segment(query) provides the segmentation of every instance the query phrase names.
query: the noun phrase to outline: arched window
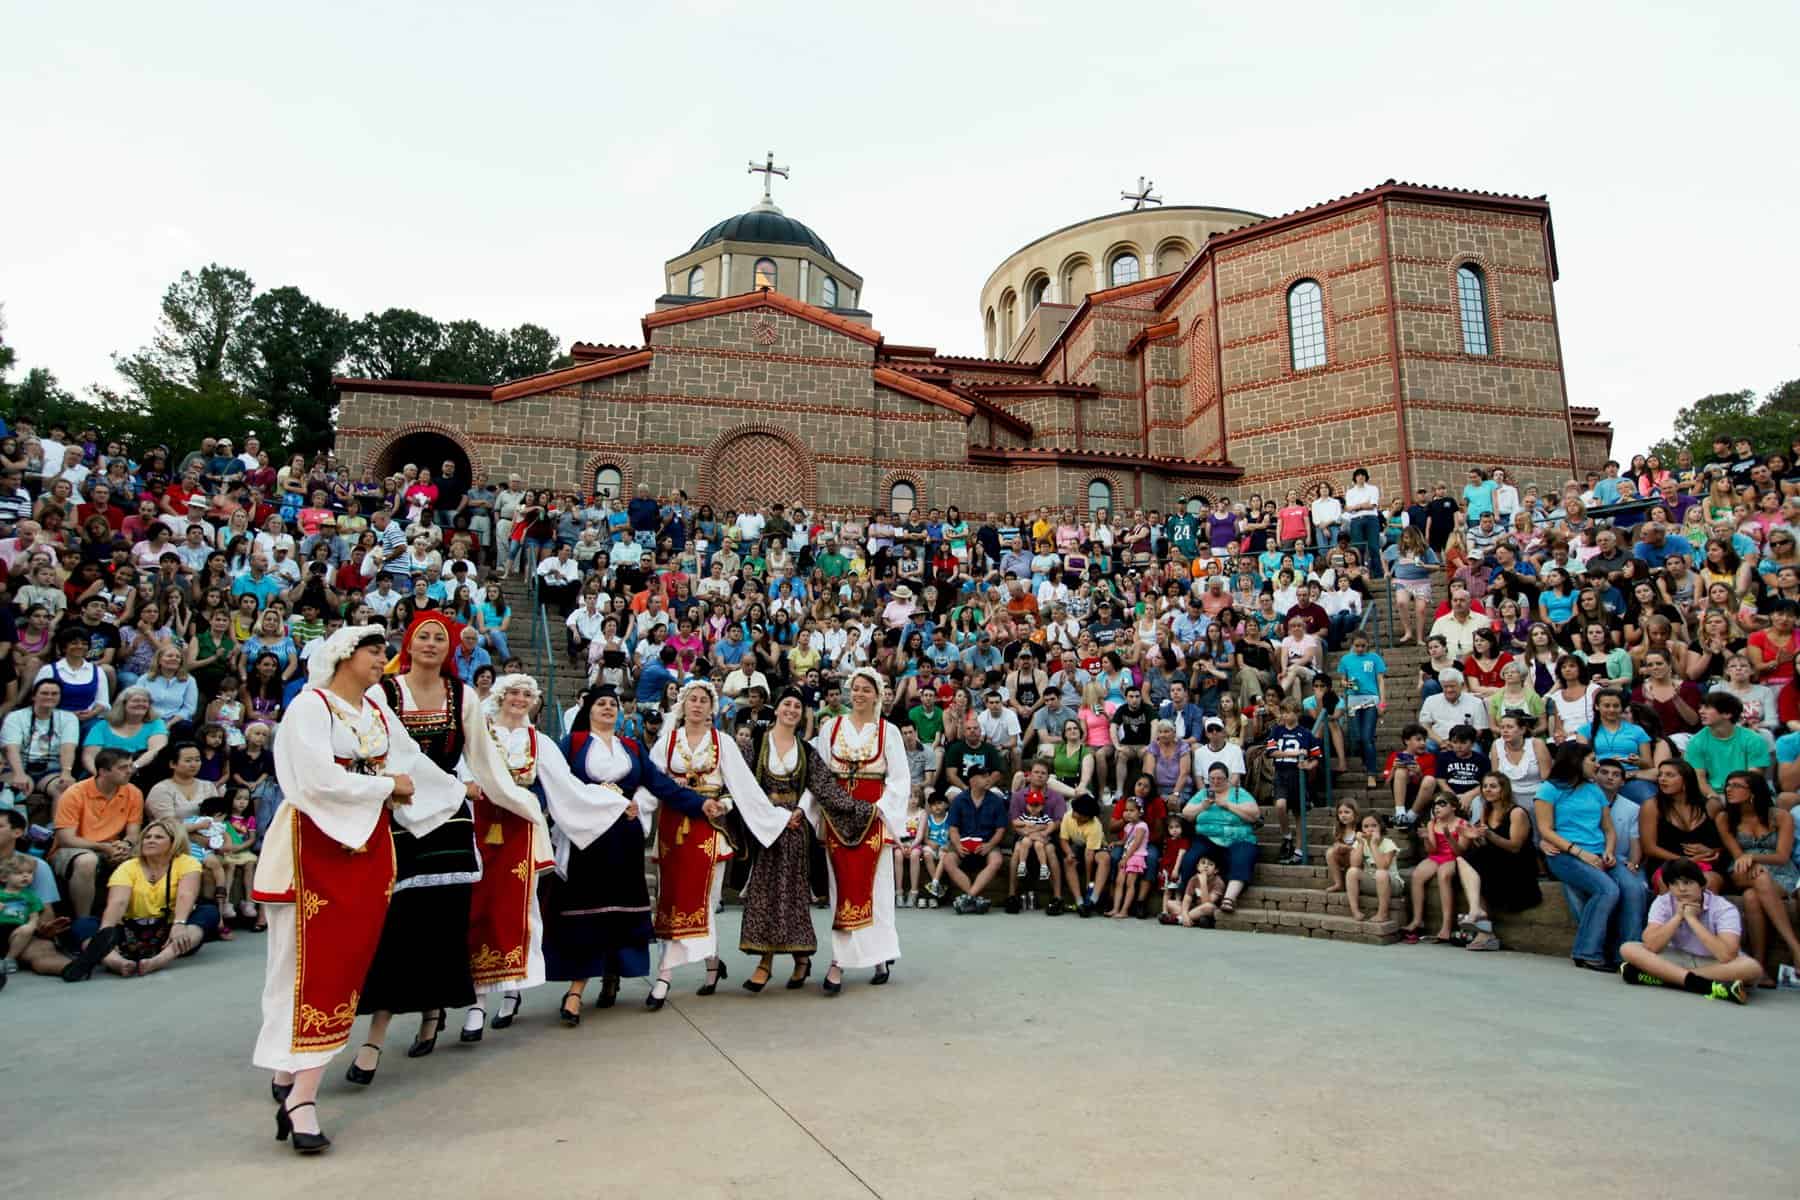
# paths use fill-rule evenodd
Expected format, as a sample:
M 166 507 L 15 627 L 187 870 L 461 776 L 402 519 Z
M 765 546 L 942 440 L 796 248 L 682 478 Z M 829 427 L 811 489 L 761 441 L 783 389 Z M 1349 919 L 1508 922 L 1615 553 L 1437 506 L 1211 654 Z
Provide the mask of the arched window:
M 821 300 L 823 307 L 834 308 L 838 306 L 838 285 L 836 280 L 828 274 L 822 277 L 821 292 Z
M 911 482 L 900 480 L 892 484 L 890 496 L 890 508 L 893 513 L 902 516 L 910 515 L 916 507 L 917 495 L 915 487 Z
M 622 488 L 622 474 L 619 468 L 609 465 L 600 467 L 596 473 L 594 489 L 596 496 L 616 499 L 620 496 Z
M 1110 512 L 1112 507 L 1112 489 L 1109 482 L 1103 478 L 1094 478 L 1087 486 L 1087 511 L 1092 514 L 1103 508 Z
M 1473 264 L 1464 264 L 1457 269 L 1457 287 L 1462 330 L 1463 349 L 1466 354 L 1484 356 L 1491 354 L 1491 341 L 1485 280 L 1481 270 Z
M 992 358 L 996 356 L 997 324 L 995 311 L 991 306 L 987 312 L 985 323 L 986 337 L 986 356 Z
M 704 296 L 705 276 L 705 270 L 703 265 L 692 268 L 689 272 L 687 278 L 687 296 Z
M 1124 253 L 1116 257 L 1111 263 L 1109 276 L 1110 282 L 1109 286 L 1118 286 L 1138 281 L 1140 277 L 1140 266 L 1138 258 L 1134 254 Z
M 1288 291 L 1288 313 L 1292 366 L 1295 371 L 1322 366 L 1327 363 L 1326 340 L 1321 287 L 1315 280 L 1304 279 L 1295 283 Z
M 1009 354 L 1018 329 L 1017 318 L 1017 298 L 1015 293 L 1009 290 L 1002 296 L 1000 314 L 998 355 L 1003 356 Z
M 1043 302 L 1048 290 L 1049 280 L 1047 276 L 1039 276 L 1027 286 L 1028 310 L 1034 310 Z
M 754 265 L 754 276 L 753 287 L 757 289 L 768 288 L 775 291 L 777 285 L 777 268 L 775 262 L 768 258 L 759 258 Z

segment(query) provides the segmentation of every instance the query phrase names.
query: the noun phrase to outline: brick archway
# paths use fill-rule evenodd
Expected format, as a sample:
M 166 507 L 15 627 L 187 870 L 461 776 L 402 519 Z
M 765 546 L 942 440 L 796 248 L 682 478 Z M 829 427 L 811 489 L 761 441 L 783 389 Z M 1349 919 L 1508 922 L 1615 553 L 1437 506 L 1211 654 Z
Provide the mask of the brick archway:
M 722 510 L 739 508 L 751 500 L 764 504 L 777 500 L 787 503 L 797 500 L 810 509 L 817 506 L 816 466 L 812 455 L 798 438 L 786 430 L 771 426 L 742 426 L 720 433 L 708 450 L 702 464 L 700 498 Z
M 487 473 L 486 467 L 472 443 L 462 431 L 434 422 L 410 422 L 392 431 L 369 450 L 364 460 L 363 467 L 379 476 L 397 471 L 403 464 L 404 452 L 416 446 L 421 449 L 436 449 L 431 444 L 440 438 L 460 450 L 468 468 L 467 478 L 474 483 L 484 482 Z M 418 464 L 438 468 L 436 462 Z

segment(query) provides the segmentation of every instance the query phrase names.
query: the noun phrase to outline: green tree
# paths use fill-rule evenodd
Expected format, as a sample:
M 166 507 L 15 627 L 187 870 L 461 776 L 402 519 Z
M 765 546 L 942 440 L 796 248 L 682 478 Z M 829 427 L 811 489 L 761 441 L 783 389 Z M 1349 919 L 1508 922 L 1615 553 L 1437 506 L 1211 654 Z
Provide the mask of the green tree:
M 229 358 L 232 371 L 246 395 L 264 406 L 286 446 L 306 453 L 331 445 L 336 399 L 332 379 L 337 375 L 351 345 L 352 321 L 343 313 L 311 299 L 295 287 L 280 287 L 254 297 L 233 341 Z
M 370 313 L 352 325 L 349 354 L 352 366 L 361 376 L 377 379 L 427 379 L 430 359 L 442 342 L 443 332 L 439 322 L 413 310 L 391 308 L 379 314 Z
M 1652 446 L 1650 450 L 1671 464 L 1680 450 L 1688 450 L 1698 465 L 1712 458 L 1712 440 L 1719 435 L 1727 438 L 1748 437 L 1760 453 L 1787 449 L 1787 441 L 1800 424 L 1800 379 L 1782 383 L 1759 400 L 1753 389 L 1706 395 L 1678 412 L 1670 436 Z
M 225 378 L 229 353 L 254 296 L 254 283 L 244 271 L 211 264 L 197 272 L 186 272 L 166 290 L 161 305 L 161 317 L 150 346 L 140 353 L 166 376 L 196 388 Z
M 501 381 L 542 373 L 553 368 L 559 356 L 559 341 L 554 334 L 542 327 L 527 322 L 507 333 L 507 355 Z
M 485 385 L 500 382 L 505 376 L 509 349 L 506 335 L 490 329 L 473 320 L 458 320 L 443 325 L 440 343 L 430 358 L 424 378 L 439 382 Z

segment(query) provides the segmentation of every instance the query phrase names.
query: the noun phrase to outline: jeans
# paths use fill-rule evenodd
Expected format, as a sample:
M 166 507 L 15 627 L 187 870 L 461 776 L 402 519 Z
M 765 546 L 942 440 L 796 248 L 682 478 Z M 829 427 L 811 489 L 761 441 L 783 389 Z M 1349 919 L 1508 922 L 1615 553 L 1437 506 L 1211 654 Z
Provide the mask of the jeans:
M 512 657 L 506 633 L 500 630 L 489 630 L 486 635 L 488 643 L 496 663 L 503 663 Z
M 1360 746 L 1366 773 L 1375 774 L 1378 769 L 1378 758 L 1376 744 L 1379 711 L 1376 705 L 1371 704 L 1359 709 L 1353 709 L 1348 716 L 1348 733 L 1354 743 Z
M 216 938 L 221 920 L 219 909 L 211 903 L 196 903 L 192 909 L 187 923 L 200 929 L 203 935 L 202 942 Z M 70 923 L 69 934 L 79 944 L 85 944 L 100 929 L 101 917 L 77 917 Z M 188 954 L 197 952 L 198 946 Z
M 1328 648 L 1333 651 L 1341 650 L 1346 640 L 1361 622 L 1361 613 L 1345 610 L 1330 614 L 1327 635 Z
M 1649 780 L 1639 779 L 1627 779 L 1620 790 L 1620 794 L 1640 804 L 1657 795 L 1657 788 L 1655 783 Z
M 1427 680 L 1422 683 L 1420 690 L 1421 701 L 1442 693 L 1442 686 L 1435 680 Z
M 1622 942 L 1639 939 L 1644 930 L 1649 897 L 1643 878 L 1621 863 L 1608 870 L 1588 865 L 1567 853 L 1547 855 L 1550 872 L 1563 883 L 1567 904 L 1577 918 L 1578 926 L 1571 952 L 1572 959 L 1612 964 L 1619 961 L 1619 948 Z
M 1215 843 L 1205 836 L 1197 834 L 1179 864 L 1178 881 L 1183 889 L 1195 872 L 1201 857 L 1208 858 L 1225 869 L 1227 881 L 1249 882 L 1257 859 L 1257 844 L 1254 838 L 1226 846 Z
M 1357 516 L 1350 519 L 1349 528 L 1352 545 L 1357 548 L 1372 578 L 1380 578 L 1382 574 L 1381 533 L 1384 519 L 1379 516 Z

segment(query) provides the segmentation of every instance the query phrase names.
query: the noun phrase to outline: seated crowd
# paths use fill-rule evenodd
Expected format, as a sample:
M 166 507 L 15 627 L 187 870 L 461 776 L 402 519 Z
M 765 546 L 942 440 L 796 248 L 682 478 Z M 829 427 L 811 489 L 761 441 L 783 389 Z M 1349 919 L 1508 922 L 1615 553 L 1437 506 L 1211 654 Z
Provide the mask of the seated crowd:
M 839 681 L 854 666 L 876 666 L 914 769 L 914 812 L 897 875 L 904 903 L 983 913 L 1003 878 L 1007 911 L 1150 917 L 1205 927 L 1234 912 L 1257 871 L 1263 822 L 1279 828 L 1278 866 L 1308 861 L 1306 807 L 1326 808 L 1335 771 L 1356 760 L 1362 776 L 1340 784 L 1323 865 L 1357 917 L 1408 908 L 1407 939 L 1422 939 L 1427 896 L 1439 896 L 1439 938 L 1497 949 L 1491 916 L 1536 904 L 1542 875 L 1561 881 L 1577 918 L 1576 963 L 1740 999 L 1744 982 L 1794 983 L 1795 931 L 1793 805 L 1800 787 L 1800 696 L 1793 673 L 1800 594 L 1800 475 L 1791 456 L 1723 443 L 1704 467 L 1641 458 L 1541 493 L 1484 470 L 1386 502 L 1366 473 L 1269 498 L 1189 497 L 1174 513 L 1053 510 L 965 517 L 957 508 L 828 518 L 777 502 L 724 512 L 639 488 L 629 501 L 465 480 L 449 462 L 381 478 L 296 454 L 278 471 L 254 437 L 144 452 L 22 419 L 0 441 L 1 705 L 12 844 L 0 848 L 0 912 L 20 916 L 6 962 L 51 974 L 92 928 L 143 925 L 104 965 L 140 974 L 260 920 L 245 887 L 261 831 L 277 800 L 267 747 L 313 647 L 339 624 L 383 623 L 397 635 L 420 608 L 447 610 L 464 626 L 455 665 L 484 695 L 498 671 L 521 668 L 510 642 L 514 576 L 561 621 L 560 648 L 577 674 L 621 688 L 623 734 L 654 739 L 684 678 L 710 677 L 726 700 L 719 720 L 750 746 L 773 721 L 771 695 L 791 684 L 807 699 L 809 725 L 846 708 Z M 1387 651 L 1420 642 L 1418 711 L 1390 715 Z

